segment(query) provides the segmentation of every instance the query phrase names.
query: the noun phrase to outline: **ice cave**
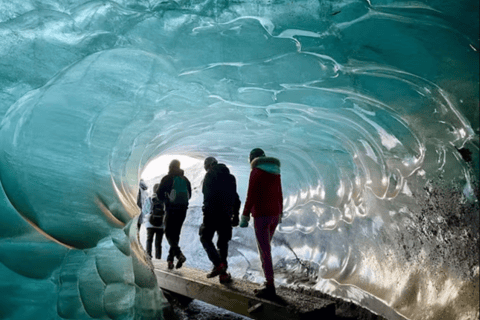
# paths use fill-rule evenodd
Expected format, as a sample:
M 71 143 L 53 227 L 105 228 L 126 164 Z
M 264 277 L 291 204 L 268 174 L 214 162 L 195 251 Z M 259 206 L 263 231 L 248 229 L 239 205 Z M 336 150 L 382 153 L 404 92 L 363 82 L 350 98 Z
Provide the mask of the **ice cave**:
M 148 263 L 135 222 L 140 212 L 135 202 L 141 177 L 151 186 L 165 173 L 167 159 L 179 157 L 194 190 L 181 240 L 190 266 L 206 270 L 211 267 L 198 239 L 202 200 L 203 159 L 212 155 L 228 166 L 235 176 L 243 206 L 249 178 L 248 151 L 258 146 L 281 161 L 285 216 L 273 240 L 273 257 L 278 285 L 305 286 L 355 303 L 389 319 L 433 320 L 442 319 L 474 320 L 479 318 L 478 203 L 479 147 L 479 1 L 427 0 L 110 0 L 2 0 L 0 4 L 0 319 L 162 319 L 168 304 Z M 235 229 L 228 258 L 233 277 L 257 282 L 263 281 L 252 229 Z

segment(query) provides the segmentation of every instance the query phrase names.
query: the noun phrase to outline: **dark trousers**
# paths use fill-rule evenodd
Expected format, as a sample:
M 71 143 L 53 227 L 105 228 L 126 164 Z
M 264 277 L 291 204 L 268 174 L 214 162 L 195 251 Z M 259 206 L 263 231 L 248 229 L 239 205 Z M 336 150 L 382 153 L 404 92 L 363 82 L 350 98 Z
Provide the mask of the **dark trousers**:
M 147 252 L 150 257 L 152 256 L 152 244 L 155 236 L 155 258 L 157 259 L 161 259 L 162 245 L 162 241 L 164 233 L 164 230 L 160 228 L 147 228 L 147 232 L 146 249 Z
M 228 247 L 228 243 L 232 237 L 232 228 L 230 219 L 205 219 L 200 227 L 199 232 L 200 240 L 207 254 L 209 259 L 213 264 L 216 267 L 223 263 L 227 266 Z M 218 237 L 217 242 L 217 248 L 213 243 L 213 237 L 216 232 Z
M 173 261 L 174 257 L 177 257 L 177 259 L 183 254 L 179 246 L 180 235 L 183 224 L 186 217 L 187 207 L 182 207 L 180 208 L 167 208 L 164 222 L 165 226 L 165 235 L 170 246 L 169 255 L 168 253 L 167 261 Z

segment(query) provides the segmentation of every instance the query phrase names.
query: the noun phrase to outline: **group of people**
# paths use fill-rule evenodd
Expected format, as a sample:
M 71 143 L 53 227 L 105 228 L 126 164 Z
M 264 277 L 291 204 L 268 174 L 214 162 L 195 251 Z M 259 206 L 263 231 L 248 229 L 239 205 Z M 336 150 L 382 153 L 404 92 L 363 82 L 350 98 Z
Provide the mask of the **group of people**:
M 203 221 L 199 229 L 199 235 L 201 243 L 213 265 L 213 269 L 207 274 L 207 278 L 212 278 L 218 276 L 221 283 L 227 283 L 231 281 L 231 275 L 227 272 L 228 266 L 228 244 L 232 237 L 232 228 L 238 226 L 242 228 L 248 227 L 252 215 L 257 245 L 266 281 L 263 287 L 255 291 L 256 296 L 269 299 L 276 297 L 273 267 L 271 253 L 271 242 L 277 226 L 280 221 L 283 210 L 283 200 L 280 170 L 280 161 L 272 157 L 267 157 L 262 149 L 256 148 L 250 152 L 249 158 L 251 169 L 246 200 L 243 212 L 240 218 L 241 202 L 237 192 L 236 180 L 225 164 L 220 163 L 213 157 L 208 157 L 203 161 L 206 172 L 202 187 L 203 199 Z M 191 196 L 191 182 L 186 178 L 178 160 L 173 160 L 169 166 L 169 172 L 154 188 L 152 197 L 148 197 L 146 184 L 141 180 L 137 203 L 142 210 L 138 223 L 138 228 L 144 222 L 147 230 L 147 240 L 146 251 L 151 257 L 153 239 L 155 235 L 155 259 L 161 259 L 161 245 L 164 232 L 170 247 L 167 262 L 169 270 L 174 268 L 174 258 L 178 259 L 175 268 L 181 268 L 186 259 L 179 246 L 180 233 L 188 207 L 188 201 Z M 217 233 L 216 247 L 212 240 Z
M 186 259 L 180 248 L 179 244 L 181 229 L 185 220 L 188 207 L 188 201 L 191 196 L 191 186 L 190 181 L 186 178 L 178 160 L 172 160 L 169 166 L 169 170 L 167 175 L 163 177 L 159 184 L 155 184 L 153 190 L 153 194 L 150 198 L 147 192 L 148 188 L 142 179 L 140 182 L 140 188 L 137 200 L 137 204 L 142 211 L 137 223 L 138 229 L 144 222 L 147 232 L 146 251 L 149 256 L 152 257 L 152 244 L 155 236 L 155 259 L 161 259 L 162 245 L 162 241 L 164 233 L 170 246 L 169 252 L 167 257 L 168 269 L 174 269 L 174 258 L 178 259 L 175 268 L 181 268 Z

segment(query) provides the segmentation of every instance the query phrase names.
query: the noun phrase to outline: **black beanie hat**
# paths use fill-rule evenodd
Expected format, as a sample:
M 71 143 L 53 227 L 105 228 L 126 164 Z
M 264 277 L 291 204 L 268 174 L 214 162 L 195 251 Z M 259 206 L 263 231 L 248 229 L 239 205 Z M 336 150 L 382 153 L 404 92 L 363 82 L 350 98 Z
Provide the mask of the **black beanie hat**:
M 251 150 L 249 158 L 250 162 L 251 162 L 256 158 L 260 157 L 264 157 L 265 156 L 265 152 L 262 149 L 258 148 L 253 148 L 255 149 Z
M 171 161 L 169 165 L 169 170 L 180 169 L 180 161 L 176 159 L 175 159 Z
M 204 166 L 205 170 L 207 170 L 213 165 L 218 163 L 216 159 L 213 157 L 207 157 L 204 161 Z

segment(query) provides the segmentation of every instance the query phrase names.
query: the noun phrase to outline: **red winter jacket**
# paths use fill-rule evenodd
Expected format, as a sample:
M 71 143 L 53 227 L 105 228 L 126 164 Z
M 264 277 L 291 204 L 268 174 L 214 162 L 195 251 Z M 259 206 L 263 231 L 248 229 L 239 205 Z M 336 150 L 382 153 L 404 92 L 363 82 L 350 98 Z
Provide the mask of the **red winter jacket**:
M 283 208 L 283 199 L 281 183 L 280 168 L 280 162 L 278 159 L 270 157 L 259 157 L 252 161 L 251 165 L 252 169 L 250 174 L 248 190 L 246 201 L 244 208 L 243 215 L 247 216 L 251 213 L 253 217 L 268 216 L 276 216 L 281 215 Z

